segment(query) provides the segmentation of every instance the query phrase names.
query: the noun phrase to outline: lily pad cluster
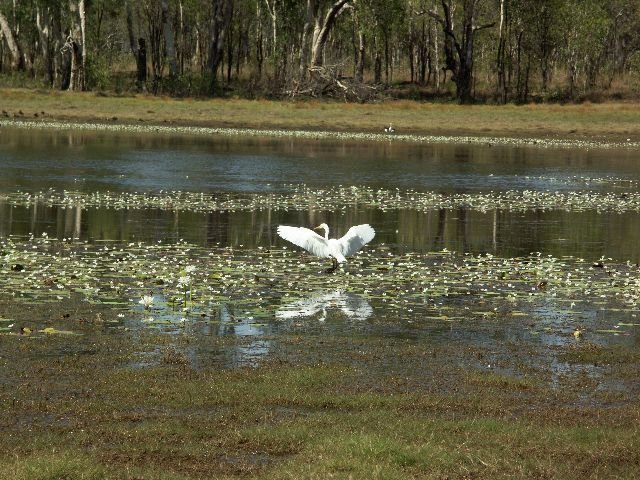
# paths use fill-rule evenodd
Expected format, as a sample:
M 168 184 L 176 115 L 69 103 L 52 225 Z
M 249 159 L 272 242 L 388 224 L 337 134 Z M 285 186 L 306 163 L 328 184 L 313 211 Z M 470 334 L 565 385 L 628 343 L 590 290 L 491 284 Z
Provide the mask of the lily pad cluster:
M 210 212 L 218 211 L 305 210 L 311 209 L 329 211 L 337 211 L 349 207 L 358 207 L 383 210 L 412 209 L 421 211 L 462 208 L 484 212 L 495 210 L 514 211 L 518 212 L 556 210 L 576 212 L 591 210 L 617 212 L 640 212 L 640 193 L 633 191 L 616 192 L 512 190 L 501 192 L 475 193 L 442 193 L 430 191 L 424 192 L 413 190 L 385 189 L 362 186 L 340 186 L 320 189 L 300 184 L 287 186 L 287 192 L 269 193 L 212 193 L 177 191 L 162 191 L 155 193 L 123 192 L 86 192 L 49 190 L 38 192 L 12 192 L 2 195 L 0 199 L 11 205 L 28 207 L 37 204 L 47 206 L 62 206 L 68 208 L 99 208 L 123 210 L 156 209 L 175 211 Z
M 235 249 L 223 246 L 203 247 L 184 242 L 151 244 L 108 242 L 98 244 L 55 240 L 44 237 L 27 239 L 8 238 L 0 241 L 0 296 L 10 296 L 17 302 L 55 302 L 79 294 L 88 302 L 110 306 L 124 317 L 139 319 L 141 323 L 181 323 L 200 320 L 231 321 L 252 320 L 275 321 L 286 317 L 277 313 L 292 303 L 323 292 L 340 291 L 355 295 L 377 308 L 393 313 L 394 321 L 464 321 L 472 317 L 495 320 L 512 316 L 534 317 L 542 310 L 571 326 L 577 321 L 572 315 L 593 310 L 614 310 L 625 313 L 633 323 L 640 307 L 640 269 L 634 264 L 604 259 L 595 262 L 573 257 L 560 258 L 534 253 L 528 256 L 511 258 L 442 252 L 395 254 L 387 248 L 375 247 L 366 249 L 353 257 L 346 270 L 331 274 L 323 273 L 327 265 L 321 260 L 288 248 Z M 23 266 L 20 271 L 10 268 L 17 264 Z

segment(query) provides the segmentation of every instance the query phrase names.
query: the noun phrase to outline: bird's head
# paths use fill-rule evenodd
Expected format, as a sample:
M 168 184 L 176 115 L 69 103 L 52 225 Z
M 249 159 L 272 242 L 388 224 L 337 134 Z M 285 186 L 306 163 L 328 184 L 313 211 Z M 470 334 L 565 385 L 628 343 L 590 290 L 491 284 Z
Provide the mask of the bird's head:
M 314 226 L 314 230 L 324 230 L 325 234 L 325 237 L 328 237 L 329 228 L 327 224 L 325 223 L 321 223 L 321 224 L 315 227 Z

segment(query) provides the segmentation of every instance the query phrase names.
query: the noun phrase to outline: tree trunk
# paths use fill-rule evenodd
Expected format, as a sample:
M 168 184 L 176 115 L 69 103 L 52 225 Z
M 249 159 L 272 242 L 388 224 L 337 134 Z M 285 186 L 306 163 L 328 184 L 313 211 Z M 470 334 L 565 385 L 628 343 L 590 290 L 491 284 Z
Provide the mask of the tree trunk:
M 78 0 L 77 3 L 73 0 L 69 0 L 70 21 L 68 29 L 66 33 L 66 41 L 63 49 L 67 55 L 68 82 L 63 85 L 63 89 L 70 90 L 85 90 L 85 74 L 86 58 L 84 44 L 84 40 L 86 37 L 86 18 L 84 0 Z
M 5 16 L 0 11 L 0 28 L 8 46 L 12 61 L 12 68 L 16 70 L 25 70 L 25 60 L 24 55 L 20 46 L 16 40 L 13 32 Z
M 322 67 L 324 63 L 324 49 L 328 36 L 335 24 L 337 18 L 351 0 L 336 0 L 328 10 L 323 20 L 320 15 L 316 15 L 312 46 L 311 51 L 311 59 L 310 64 L 312 69 Z
M 86 46 L 86 21 L 85 0 L 78 0 L 78 8 L 80 32 L 81 43 L 79 47 L 79 53 L 81 61 L 78 78 L 78 90 L 85 91 L 87 87 L 86 82 L 87 49 Z
M 231 81 L 231 74 L 233 63 L 233 30 L 232 25 L 233 11 L 233 7 L 232 5 L 231 18 L 227 25 L 227 32 L 226 36 L 227 40 L 226 42 L 227 48 L 227 70 L 226 79 L 228 85 Z
M 311 47 L 309 40 L 311 33 L 314 19 L 317 15 L 318 7 L 317 0 L 307 0 L 307 13 L 302 32 L 300 50 L 299 84 L 303 84 L 307 79 L 308 65 Z
M 388 86 L 391 80 L 390 75 L 390 55 L 389 38 L 388 31 L 385 27 L 383 30 L 384 48 L 384 52 L 385 74 L 385 82 Z
M 172 17 L 169 10 L 168 0 L 161 0 L 163 34 L 167 59 L 169 67 L 169 73 L 170 77 L 176 77 L 178 74 L 178 66 L 175 45 L 175 38 Z
M 276 8 L 277 0 L 272 0 L 272 4 L 269 3 L 269 0 L 265 0 L 266 6 L 267 6 L 267 10 L 271 19 L 272 27 L 272 53 L 275 58 L 277 51 L 277 13 Z
M 139 91 L 146 91 L 147 71 L 147 61 L 146 46 L 146 42 L 144 38 L 140 37 L 138 40 L 138 46 L 136 50 L 136 68 L 137 72 L 136 79 L 137 86 Z
M 227 27 L 231 17 L 232 0 L 212 0 L 212 11 L 210 27 L 210 33 L 208 67 L 210 78 L 209 93 L 215 95 L 217 88 L 217 71 L 222 61 L 225 36 L 227 32 Z
M 52 46 L 52 27 L 50 19 L 50 12 L 49 7 L 46 7 L 42 10 L 36 7 L 36 26 L 37 30 L 43 57 L 43 63 L 45 70 L 45 74 L 50 87 L 53 87 L 55 79 L 54 58 L 55 53 Z
M 358 48 L 356 60 L 355 78 L 356 82 L 362 83 L 364 76 L 365 54 L 365 36 L 362 30 L 360 28 L 358 31 Z
M 433 61 L 436 91 L 440 91 L 440 64 L 439 47 L 438 30 L 436 22 L 430 22 L 433 23 Z
M 264 43 L 261 16 L 261 2 L 257 1 L 256 4 L 256 38 L 255 42 L 256 52 L 256 80 L 260 81 L 262 74 L 262 67 L 264 58 L 263 41 Z
M 456 35 L 454 29 L 452 0 L 440 0 L 444 15 L 440 17 L 435 8 L 428 13 L 442 25 L 445 36 L 445 69 L 452 71 L 452 79 L 456 85 L 456 98 L 462 103 L 469 103 L 473 101 L 473 94 L 472 90 L 473 84 L 474 42 L 475 33 L 479 30 L 494 26 L 496 22 L 480 26 L 475 25 L 476 8 L 479 0 L 464 0 L 462 16 L 463 23 L 460 36 Z
M 505 0 L 500 0 L 500 16 L 499 29 L 498 48 L 496 64 L 497 74 L 497 96 L 499 99 L 500 103 L 506 104 L 507 97 L 505 71 L 505 56 L 506 36 L 504 32 L 505 28 Z
M 131 1 L 126 1 L 126 22 L 130 48 L 136 64 L 136 86 L 138 91 L 142 92 L 146 91 L 147 71 L 146 48 L 146 42 L 144 38 L 140 37 L 136 40 L 136 35 L 134 30 L 133 11 Z
M 164 67 L 163 40 L 162 12 L 159 4 L 154 2 L 144 2 L 144 7 L 147 18 L 148 38 L 149 38 L 147 47 L 150 53 L 152 78 L 152 90 L 154 94 L 158 93 L 160 86 Z
M 378 43 L 378 39 L 374 36 L 374 51 L 375 49 L 374 58 L 374 83 L 379 84 L 382 82 L 382 55 L 379 48 Z
M 421 25 L 421 32 L 417 44 L 417 51 L 418 55 L 417 62 L 417 67 L 418 71 L 416 75 L 417 77 L 417 82 L 422 85 L 426 84 L 427 78 L 427 68 L 431 74 L 431 61 L 430 44 L 431 40 L 429 37 L 429 32 L 426 28 L 426 23 L 423 18 Z
M 127 0 L 125 8 L 126 10 L 126 21 L 129 43 L 130 49 L 136 63 L 138 57 L 137 52 L 138 50 L 136 42 L 136 36 L 134 31 L 133 20 L 133 10 L 131 4 L 131 0 Z

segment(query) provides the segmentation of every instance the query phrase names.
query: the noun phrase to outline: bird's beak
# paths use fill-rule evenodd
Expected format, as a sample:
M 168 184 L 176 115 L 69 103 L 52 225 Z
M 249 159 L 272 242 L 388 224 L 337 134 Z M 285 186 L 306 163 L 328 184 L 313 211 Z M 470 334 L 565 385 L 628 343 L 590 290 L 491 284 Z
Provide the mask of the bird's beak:
M 321 228 L 321 226 L 317 226 L 312 229 L 314 230 L 320 230 Z

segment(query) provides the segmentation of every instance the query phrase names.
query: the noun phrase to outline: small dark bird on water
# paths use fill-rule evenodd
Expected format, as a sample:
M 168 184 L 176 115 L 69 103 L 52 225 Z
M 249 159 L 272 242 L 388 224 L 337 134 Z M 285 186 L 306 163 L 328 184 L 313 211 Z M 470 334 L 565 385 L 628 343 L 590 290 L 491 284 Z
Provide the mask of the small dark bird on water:
M 389 125 L 389 126 L 384 128 L 384 131 L 387 133 L 394 133 L 395 131 L 394 127 L 393 129 L 391 122 Z

